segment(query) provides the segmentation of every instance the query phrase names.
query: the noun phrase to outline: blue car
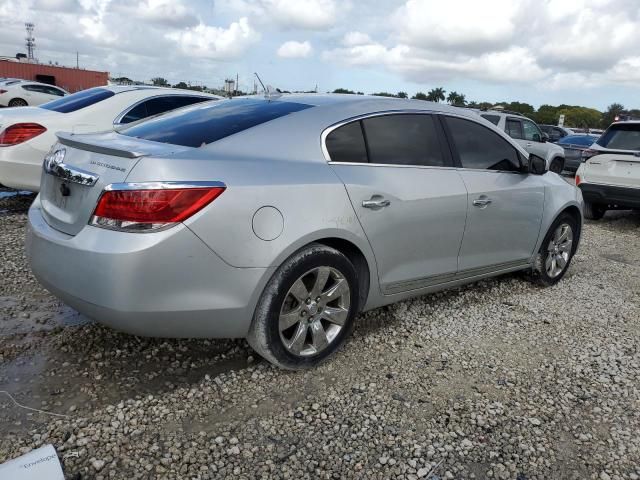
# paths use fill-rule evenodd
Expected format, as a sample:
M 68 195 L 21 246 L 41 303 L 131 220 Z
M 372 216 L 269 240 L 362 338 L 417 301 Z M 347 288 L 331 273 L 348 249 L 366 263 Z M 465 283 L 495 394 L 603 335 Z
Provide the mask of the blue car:
M 565 164 L 564 169 L 568 171 L 575 172 L 581 164 L 582 152 L 587 149 L 598 140 L 599 136 L 586 134 L 577 134 L 575 135 L 569 135 L 562 138 L 557 142 L 557 145 L 562 146 L 565 152 Z

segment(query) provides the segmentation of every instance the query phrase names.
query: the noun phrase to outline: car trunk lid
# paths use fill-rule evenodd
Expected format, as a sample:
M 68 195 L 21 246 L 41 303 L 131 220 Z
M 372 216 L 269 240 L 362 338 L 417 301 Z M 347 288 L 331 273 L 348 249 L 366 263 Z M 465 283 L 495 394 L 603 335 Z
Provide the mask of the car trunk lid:
M 60 231 L 70 235 L 77 235 L 88 223 L 104 188 L 111 184 L 124 182 L 129 174 L 141 157 L 166 155 L 186 148 L 146 141 L 109 132 L 95 135 L 76 135 L 58 132 L 59 141 L 46 158 L 41 180 L 40 199 L 43 215 L 48 224 Z M 64 153 L 54 154 L 59 151 Z

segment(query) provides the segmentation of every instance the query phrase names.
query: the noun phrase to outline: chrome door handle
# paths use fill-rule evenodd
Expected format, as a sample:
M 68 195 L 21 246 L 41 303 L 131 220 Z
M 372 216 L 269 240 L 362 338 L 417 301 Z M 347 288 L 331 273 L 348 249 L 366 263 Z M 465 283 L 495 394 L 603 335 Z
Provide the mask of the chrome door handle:
M 473 205 L 477 207 L 485 207 L 492 203 L 492 200 L 488 198 L 480 198 L 473 201 Z
M 391 202 L 379 195 L 373 195 L 370 200 L 364 200 L 361 205 L 365 208 L 376 210 L 389 206 Z

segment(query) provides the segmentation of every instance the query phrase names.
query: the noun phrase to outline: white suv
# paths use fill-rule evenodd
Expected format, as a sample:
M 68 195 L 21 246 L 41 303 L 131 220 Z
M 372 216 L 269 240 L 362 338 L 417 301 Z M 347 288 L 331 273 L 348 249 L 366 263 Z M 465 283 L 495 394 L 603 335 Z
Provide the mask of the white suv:
M 600 219 L 608 209 L 623 209 L 640 208 L 640 121 L 614 122 L 591 147 L 583 152 L 582 157 L 583 162 L 576 172 L 576 183 L 583 193 L 584 201 L 584 217 L 595 220 Z
M 565 161 L 565 157 L 564 148 L 547 141 L 549 138 L 548 134 L 542 132 L 536 123 L 524 116 L 514 112 L 493 110 L 489 111 L 478 111 L 480 116 L 491 122 L 518 142 L 528 153 L 536 155 L 545 159 L 549 170 L 558 174 L 563 172 Z

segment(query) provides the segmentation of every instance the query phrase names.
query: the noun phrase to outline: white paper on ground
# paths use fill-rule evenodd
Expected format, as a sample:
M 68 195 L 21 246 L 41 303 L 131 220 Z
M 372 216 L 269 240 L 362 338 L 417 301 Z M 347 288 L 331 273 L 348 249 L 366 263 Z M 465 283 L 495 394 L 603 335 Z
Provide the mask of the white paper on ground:
M 54 447 L 50 444 L 30 452 L 29 453 L 0 465 L 0 480 L 64 480 L 64 476 L 61 465 Z

